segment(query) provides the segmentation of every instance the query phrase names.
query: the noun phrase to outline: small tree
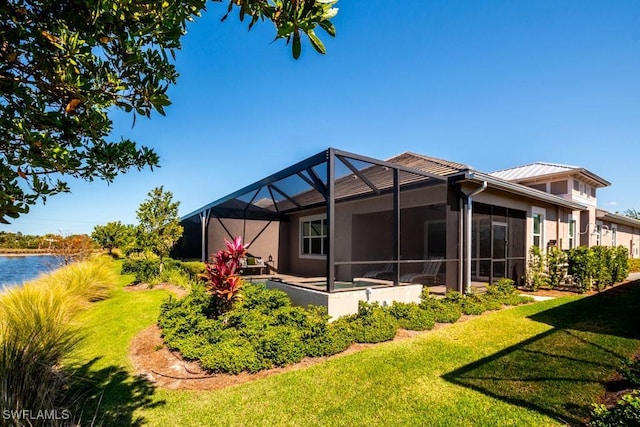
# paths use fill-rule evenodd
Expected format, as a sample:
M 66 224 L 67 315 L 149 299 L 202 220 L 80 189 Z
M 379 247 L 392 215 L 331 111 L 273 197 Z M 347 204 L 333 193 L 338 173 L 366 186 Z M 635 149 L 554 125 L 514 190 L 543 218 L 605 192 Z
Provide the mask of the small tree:
M 132 237 L 131 234 L 130 228 L 123 224 L 119 221 L 114 222 L 110 222 L 105 225 L 98 225 L 94 227 L 94 230 L 91 235 L 92 239 L 102 248 L 108 250 L 111 255 L 114 248 L 121 248 L 129 242 Z
M 52 0 L 0 0 L 0 190 L 0 224 L 26 213 L 37 202 L 70 189 L 65 179 L 71 177 L 86 180 L 103 179 L 110 182 L 118 175 L 132 169 L 153 168 L 159 163 L 158 155 L 150 148 L 137 146 L 132 140 L 113 138 L 113 115 L 125 112 L 137 117 L 150 117 L 153 111 L 163 115 L 170 102 L 167 93 L 170 86 L 176 83 L 178 75 L 174 64 L 175 52 L 181 48 L 181 39 L 187 30 L 187 25 L 205 10 L 206 0 L 131 1 L 127 0 L 92 1 Z M 235 9 L 241 21 L 246 19 L 250 28 L 262 20 L 274 23 L 275 38 L 290 42 L 293 58 L 300 57 L 302 36 L 306 35 L 315 50 L 324 54 L 325 48 L 315 31 L 321 29 L 331 36 L 336 34 L 331 20 L 336 15 L 335 0 L 230 0 L 223 20 Z
M 623 214 L 628 217 L 640 220 L 640 211 L 636 210 L 635 208 L 631 208 L 624 211 Z
M 81 235 L 69 235 L 65 236 L 61 235 L 56 236 L 50 248 L 51 253 L 61 259 L 65 266 L 74 262 L 81 261 L 88 258 L 93 253 L 94 247 L 94 243 L 89 236 L 83 234 Z
M 148 193 L 148 198 L 139 207 L 137 211 L 137 217 L 139 221 L 139 225 L 137 229 L 137 234 L 138 244 L 142 249 L 151 251 L 159 256 L 162 262 L 163 258 L 168 256 L 171 249 L 177 240 L 182 236 L 183 228 L 180 224 L 178 214 L 179 202 L 172 202 L 173 194 L 168 191 L 164 191 L 163 186 L 155 188 Z

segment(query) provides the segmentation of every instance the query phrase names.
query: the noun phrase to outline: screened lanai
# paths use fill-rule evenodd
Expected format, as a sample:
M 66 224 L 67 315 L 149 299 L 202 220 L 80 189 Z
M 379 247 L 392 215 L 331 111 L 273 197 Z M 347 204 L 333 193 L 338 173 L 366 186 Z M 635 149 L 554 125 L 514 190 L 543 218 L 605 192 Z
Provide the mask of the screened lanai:
M 241 235 L 249 245 L 249 253 L 268 261 L 269 273 L 314 278 L 307 284 L 328 292 L 356 287 L 378 285 L 395 286 L 412 283 L 456 286 L 460 272 L 460 229 L 459 194 L 448 185 L 446 177 L 335 149 L 330 148 L 190 213 L 181 219 L 186 232 L 175 250 L 178 257 L 208 259 L 209 255 L 223 245 L 223 239 Z

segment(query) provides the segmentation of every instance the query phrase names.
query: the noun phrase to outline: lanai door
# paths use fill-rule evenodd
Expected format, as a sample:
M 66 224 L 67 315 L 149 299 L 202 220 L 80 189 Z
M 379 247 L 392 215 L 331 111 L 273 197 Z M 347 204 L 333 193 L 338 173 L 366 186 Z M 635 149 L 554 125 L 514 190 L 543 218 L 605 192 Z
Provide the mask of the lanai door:
M 506 267 L 508 254 L 507 251 L 507 227 L 508 227 L 507 223 L 494 221 L 492 223 L 492 249 L 491 272 L 491 281 L 506 276 Z

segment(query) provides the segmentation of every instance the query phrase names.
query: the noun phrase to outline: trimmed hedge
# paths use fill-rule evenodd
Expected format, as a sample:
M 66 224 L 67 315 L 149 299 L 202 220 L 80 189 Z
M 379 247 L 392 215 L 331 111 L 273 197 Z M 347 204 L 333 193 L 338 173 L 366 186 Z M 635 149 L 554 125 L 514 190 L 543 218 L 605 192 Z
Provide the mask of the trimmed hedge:
M 353 338 L 357 343 L 376 343 L 390 340 L 394 338 L 398 327 L 396 320 L 387 310 L 376 303 L 370 304 L 363 301 L 359 301 L 358 314 L 353 317 L 351 322 Z
M 266 289 L 264 285 L 244 284 L 243 296 L 230 311 L 216 317 L 215 298 L 207 293 L 203 283 L 195 283 L 188 296 L 180 300 L 171 297 L 163 303 L 158 323 L 161 328 L 165 342 L 171 349 L 180 351 L 186 359 L 199 360 L 204 368 L 214 372 L 238 373 L 243 371 L 254 372 L 276 366 L 283 366 L 298 362 L 307 356 L 313 357 L 328 356 L 342 352 L 353 343 L 376 343 L 393 339 L 399 327 L 411 330 L 431 330 L 436 322 L 456 322 L 463 312 L 475 314 L 510 303 L 521 303 L 528 300 L 519 299 L 511 282 L 490 286 L 486 295 L 464 296 L 456 292 L 449 292 L 444 300 L 429 296 L 426 286 L 420 304 L 394 303 L 388 307 L 360 302 L 357 314 L 342 317 L 329 324 L 326 308 L 310 306 L 306 310 L 292 305 L 287 295 L 282 291 Z
M 307 310 L 293 306 L 285 293 L 277 290 L 268 290 L 264 286 L 247 283 L 244 287 L 244 298 L 231 310 L 216 318 L 211 317 L 213 313 L 214 298 L 207 294 L 202 284 L 195 284 L 188 296 L 181 300 L 171 298 L 163 304 L 158 322 L 167 345 L 172 349 L 179 350 L 186 359 L 199 360 L 204 368 L 216 372 L 238 373 L 242 371 L 255 372 L 275 366 L 283 366 L 298 362 L 306 356 L 326 356 L 343 351 L 354 341 L 353 326 L 340 320 L 329 325 L 325 308 L 311 307 Z
M 393 302 L 388 311 L 396 320 L 399 327 L 403 329 L 419 331 L 432 329 L 435 324 L 435 317 L 433 313 L 426 310 L 421 309 L 419 305 L 414 303 L 409 303 Z

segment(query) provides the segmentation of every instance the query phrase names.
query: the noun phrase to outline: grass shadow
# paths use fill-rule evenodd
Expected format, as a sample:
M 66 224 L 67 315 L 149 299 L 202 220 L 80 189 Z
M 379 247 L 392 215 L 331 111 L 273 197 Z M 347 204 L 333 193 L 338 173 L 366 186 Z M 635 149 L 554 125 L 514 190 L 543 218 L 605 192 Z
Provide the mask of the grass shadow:
M 73 367 L 75 381 L 73 385 L 80 402 L 80 414 L 75 414 L 74 418 L 80 419 L 80 425 L 109 426 L 139 426 L 144 424 L 144 418 L 133 414 L 137 409 L 158 407 L 166 403 L 162 401 L 153 400 L 155 389 L 152 383 L 140 376 L 133 376 L 121 367 L 111 366 L 95 370 L 94 366 L 100 358 L 95 358 L 84 364 Z
M 536 411 L 568 424 L 579 425 L 589 413 L 590 406 L 602 392 L 607 381 L 620 365 L 621 361 L 631 356 L 638 348 L 640 337 L 640 324 L 637 320 L 637 314 L 640 307 L 640 282 L 633 282 L 532 315 L 529 319 L 547 324 L 554 328 L 444 375 L 444 379 L 455 384 L 467 387 L 492 397 Z

